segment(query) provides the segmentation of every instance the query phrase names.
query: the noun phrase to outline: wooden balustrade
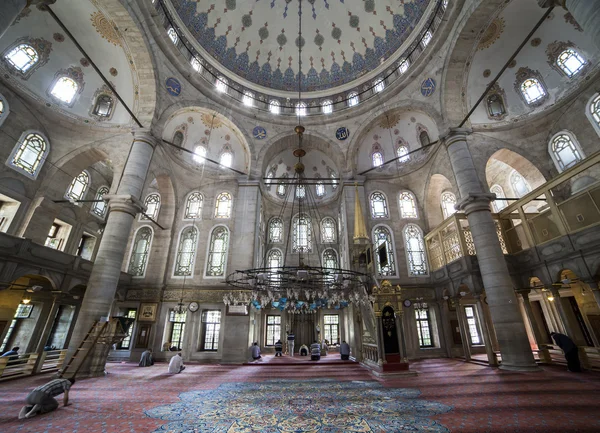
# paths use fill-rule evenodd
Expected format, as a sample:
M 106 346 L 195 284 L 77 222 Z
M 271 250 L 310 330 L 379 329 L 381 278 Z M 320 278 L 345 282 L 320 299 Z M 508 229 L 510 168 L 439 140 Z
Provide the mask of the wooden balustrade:
M 28 353 L 5 357 L 0 357 L 0 381 L 41 373 L 56 371 L 61 368 L 66 358 L 67 350 L 60 350 L 46 351 L 39 353 Z

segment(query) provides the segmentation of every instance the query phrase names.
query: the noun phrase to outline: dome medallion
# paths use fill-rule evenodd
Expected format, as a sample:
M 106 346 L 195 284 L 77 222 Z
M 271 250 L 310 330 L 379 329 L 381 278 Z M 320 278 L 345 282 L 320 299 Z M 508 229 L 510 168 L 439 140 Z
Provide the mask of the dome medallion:
M 302 1 L 302 38 L 298 37 L 298 0 L 226 0 L 218 3 L 213 0 L 170 0 L 181 22 L 195 39 L 206 56 L 237 76 L 251 83 L 274 90 L 296 92 L 298 88 L 298 47 L 302 45 L 302 91 L 324 91 L 347 84 L 378 68 L 388 58 L 393 57 L 410 35 L 422 22 L 431 0 L 312 0 Z

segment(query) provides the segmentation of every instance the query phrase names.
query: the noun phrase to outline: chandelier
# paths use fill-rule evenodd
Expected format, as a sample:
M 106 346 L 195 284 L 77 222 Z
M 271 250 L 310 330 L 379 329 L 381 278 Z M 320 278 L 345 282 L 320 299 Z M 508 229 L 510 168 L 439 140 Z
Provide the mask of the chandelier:
M 336 236 L 338 257 L 326 259 L 317 245 L 316 252 L 312 251 L 310 233 L 318 233 L 321 219 L 313 192 L 309 186 L 314 185 L 316 180 L 305 177 L 305 167 L 302 161 L 307 152 L 302 146 L 305 129 L 300 123 L 301 111 L 297 109 L 298 125 L 294 129 L 298 139 L 298 145 L 293 154 L 297 161 L 294 167 L 294 177 L 290 179 L 280 179 L 279 185 L 288 185 L 279 216 L 282 222 L 289 202 L 291 207 L 284 255 L 275 262 L 269 260 L 266 248 L 261 267 L 251 269 L 237 270 L 226 278 L 226 284 L 239 289 L 225 294 L 223 300 L 226 305 L 249 305 L 257 309 L 272 308 L 293 313 L 315 313 L 319 308 L 341 309 L 351 305 L 360 306 L 372 305 L 374 299 L 369 293 L 369 275 L 338 266 L 340 250 L 339 245 L 339 236 Z M 303 43 L 298 43 L 298 106 L 302 106 L 302 64 L 301 57 Z M 302 41 L 302 0 L 298 0 L 299 6 L 299 24 L 298 41 Z M 320 184 L 337 186 L 339 179 L 331 179 L 326 181 L 319 180 Z M 290 244 L 298 244 L 293 251 L 289 251 Z M 270 182 L 276 179 L 264 179 Z M 292 228 L 295 219 L 296 226 Z M 298 216 L 293 218 L 296 211 Z

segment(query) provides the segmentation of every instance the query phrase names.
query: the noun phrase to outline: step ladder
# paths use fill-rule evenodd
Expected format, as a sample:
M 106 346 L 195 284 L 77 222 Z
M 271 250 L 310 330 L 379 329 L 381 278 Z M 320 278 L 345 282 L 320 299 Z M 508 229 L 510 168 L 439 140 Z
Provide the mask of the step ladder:
M 58 377 L 67 377 L 71 378 L 75 377 L 77 373 L 89 355 L 100 341 L 101 344 L 105 336 L 105 332 L 108 328 L 110 322 L 106 321 L 96 321 L 92 326 L 64 368 L 58 373 Z

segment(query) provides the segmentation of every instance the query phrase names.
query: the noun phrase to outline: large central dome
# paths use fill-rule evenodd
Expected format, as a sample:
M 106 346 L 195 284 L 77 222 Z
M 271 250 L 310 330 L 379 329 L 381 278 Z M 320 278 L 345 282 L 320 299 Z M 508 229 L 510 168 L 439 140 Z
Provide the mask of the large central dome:
M 422 21 L 431 0 L 302 0 L 302 39 L 298 39 L 298 24 L 299 0 L 170 0 L 181 21 L 209 58 L 239 77 L 259 86 L 282 91 L 297 91 L 298 65 L 298 45 L 302 44 L 303 91 L 322 91 L 349 83 L 375 69 L 396 53 L 411 33 Z

